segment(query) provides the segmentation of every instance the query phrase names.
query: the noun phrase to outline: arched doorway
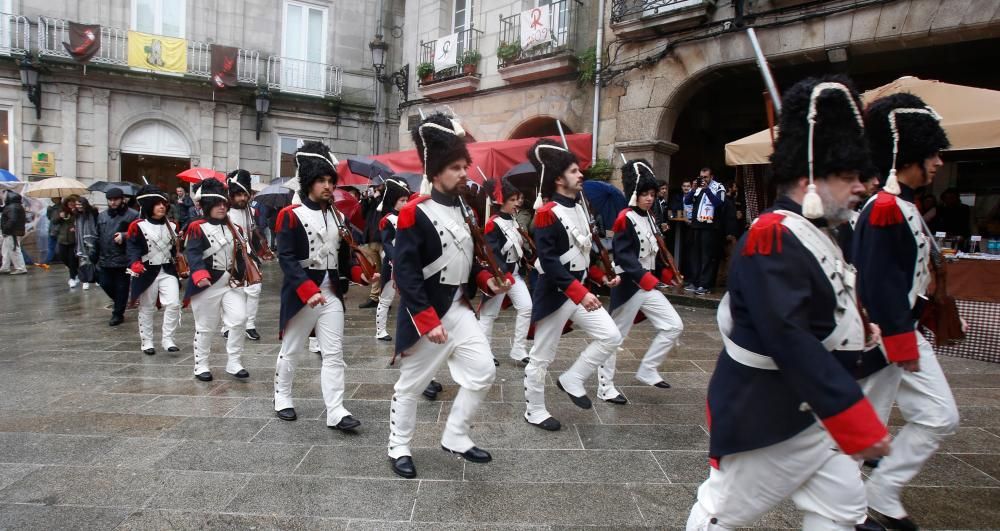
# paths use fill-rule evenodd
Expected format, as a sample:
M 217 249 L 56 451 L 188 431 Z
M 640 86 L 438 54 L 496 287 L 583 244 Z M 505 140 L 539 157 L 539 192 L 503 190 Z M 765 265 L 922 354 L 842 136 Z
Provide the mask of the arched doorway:
M 548 116 L 537 116 L 528 119 L 517 126 L 507 138 L 513 140 L 513 139 L 530 138 L 559 135 L 559 130 L 556 119 Z M 564 122 L 562 126 L 564 134 L 572 134 L 573 132 Z
M 121 138 L 121 180 L 143 185 L 146 180 L 151 184 L 156 184 L 162 191 L 173 192 L 177 186 L 184 184 L 175 176 L 180 172 L 190 167 L 191 157 L 190 144 L 182 132 L 169 123 L 159 120 L 145 120 L 130 127 Z

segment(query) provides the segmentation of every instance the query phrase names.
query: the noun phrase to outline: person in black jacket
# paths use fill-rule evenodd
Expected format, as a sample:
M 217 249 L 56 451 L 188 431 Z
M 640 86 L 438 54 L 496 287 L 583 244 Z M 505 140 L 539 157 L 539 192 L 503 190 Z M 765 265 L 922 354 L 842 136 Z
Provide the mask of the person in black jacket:
M 692 190 L 685 195 L 684 204 L 692 206 L 692 216 L 690 226 L 692 236 L 691 255 L 691 274 L 688 280 L 692 284 L 685 289 L 699 295 L 708 294 L 715 284 L 723 242 L 725 238 L 723 218 L 726 194 L 724 186 L 715 179 L 712 170 L 706 167 L 701 169 Z
M 124 314 L 128 302 L 129 278 L 126 272 L 129 263 L 125 247 L 125 240 L 129 224 L 138 218 L 138 213 L 128 208 L 124 203 L 123 191 L 118 188 L 110 188 L 106 193 L 108 208 L 99 214 L 97 222 L 97 251 L 98 283 L 113 302 L 112 316 L 108 326 L 116 326 L 124 322 Z
M 7 191 L 6 200 L 0 219 L 0 233 L 3 239 L 2 246 L 2 266 L 0 266 L 0 273 L 23 274 L 27 272 L 21 250 L 20 241 L 25 234 L 26 216 L 25 210 L 21 202 L 21 196 L 12 191 Z

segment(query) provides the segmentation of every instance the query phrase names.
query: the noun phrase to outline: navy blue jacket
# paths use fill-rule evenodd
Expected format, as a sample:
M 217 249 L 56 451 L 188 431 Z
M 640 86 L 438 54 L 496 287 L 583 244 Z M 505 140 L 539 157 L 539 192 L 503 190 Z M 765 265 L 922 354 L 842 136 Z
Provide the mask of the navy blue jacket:
M 394 241 L 396 237 L 396 228 L 388 219 L 388 215 L 397 215 L 398 222 L 398 212 L 394 210 L 389 214 L 384 215 L 379 223 L 380 232 L 383 254 L 381 266 L 380 280 L 382 287 L 392 279 L 392 265 L 394 258 Z
M 129 303 L 136 301 L 146 289 L 150 287 L 162 268 L 168 275 L 177 276 L 176 269 L 173 261 L 160 265 L 153 265 L 142 262 L 142 256 L 149 252 L 148 244 L 144 235 L 138 226 L 144 219 L 136 219 L 129 225 L 126 240 L 126 252 L 131 269 L 135 272 L 141 271 L 138 277 L 131 277 Z M 148 220 L 155 224 L 167 222 L 166 218 L 158 222 L 154 220 Z
M 190 270 L 190 275 L 184 295 L 184 306 L 188 307 L 191 297 L 207 289 L 196 285 L 203 279 L 210 279 L 212 284 L 218 282 L 225 272 L 213 267 L 215 257 L 209 257 L 207 262 L 203 255 L 210 245 L 201 228 L 203 224 L 208 223 L 214 225 L 225 225 L 227 221 L 203 218 L 190 221 L 185 232 L 186 240 L 184 251 Z
M 614 235 L 612 245 L 615 264 L 623 269 L 619 285 L 611 289 L 611 312 L 625 303 L 640 290 L 649 291 L 653 290 L 659 282 L 670 283 L 673 277 L 672 271 L 663 262 L 657 252 L 655 270 L 647 270 L 639 262 L 640 243 L 635 227 L 627 215 L 630 210 L 634 210 L 638 215 L 648 219 L 651 214 L 636 207 L 623 209 L 615 221 L 613 228 Z M 659 227 L 655 226 L 651 228 L 655 233 L 659 231 Z

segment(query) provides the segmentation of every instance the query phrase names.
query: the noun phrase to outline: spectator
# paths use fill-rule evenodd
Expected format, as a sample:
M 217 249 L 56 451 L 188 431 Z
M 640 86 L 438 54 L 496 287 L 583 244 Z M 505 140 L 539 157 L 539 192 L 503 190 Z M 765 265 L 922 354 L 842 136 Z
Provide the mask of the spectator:
M 971 211 L 969 206 L 961 203 L 957 188 L 947 188 L 940 196 L 941 203 L 937 208 L 937 213 L 931 226 L 934 232 L 944 232 L 949 236 L 959 236 L 964 244 L 972 234 Z
M 714 180 L 714 176 L 710 168 L 701 168 L 692 190 L 685 195 L 684 204 L 692 206 L 691 231 L 692 235 L 691 262 L 691 282 L 685 289 L 698 295 L 708 294 L 715 283 L 724 235 L 723 218 L 716 216 L 716 211 L 724 208 L 725 188 L 718 182 Z
M 92 206 L 86 198 L 80 198 L 76 204 L 75 232 L 76 242 L 76 254 L 79 264 L 79 279 L 82 283 L 82 290 L 90 290 L 90 284 L 96 280 L 97 240 L 98 239 L 96 224 L 98 214 L 97 209 Z
M 46 215 L 48 222 L 48 230 L 47 251 L 45 263 L 50 264 L 56 261 L 58 257 L 58 252 L 57 235 L 58 228 L 55 222 L 62 207 L 62 198 L 51 198 L 51 203 L 46 210 Z
M 685 203 L 685 198 L 692 189 L 692 181 L 683 181 L 681 184 L 681 192 L 679 196 L 679 205 L 676 209 L 679 215 L 685 220 L 682 230 L 677 231 L 677 237 L 681 237 L 681 249 L 680 264 L 681 272 L 685 279 L 685 286 L 690 285 L 690 279 L 693 278 L 692 267 L 692 256 L 693 236 L 690 230 L 686 230 L 690 227 L 692 216 L 693 206 Z
M 918 203 L 918 208 L 925 222 L 929 226 L 934 223 L 934 220 L 937 214 L 937 203 L 933 194 L 927 194 L 922 197 Z
M 26 218 L 26 213 L 21 201 L 21 196 L 12 191 L 7 191 L 6 198 L 0 217 L 0 235 L 2 235 L 2 245 L 0 249 L 2 265 L 0 265 L 0 273 L 22 274 L 27 273 L 20 243 L 25 234 Z
M 195 205 L 193 201 L 182 186 L 176 187 L 176 198 L 170 209 L 170 217 L 174 220 L 178 227 L 185 227 L 192 218 L 192 211 Z
M 61 207 L 52 224 L 55 232 L 59 256 L 61 260 L 67 267 L 69 275 L 68 286 L 72 289 L 79 285 L 78 274 L 79 263 L 76 254 L 76 239 L 75 232 L 76 204 L 79 198 L 74 194 L 63 199 Z
M 117 188 L 110 188 L 106 194 L 108 209 L 98 215 L 97 226 L 97 264 L 99 268 L 99 284 L 113 302 L 112 317 L 108 326 L 117 326 L 123 322 L 128 299 L 130 281 L 126 271 L 128 264 L 125 245 L 126 233 L 131 222 L 138 218 L 138 213 L 125 205 L 122 191 Z
M 666 233 L 669 229 L 668 197 L 669 193 L 668 183 L 663 180 L 658 180 L 657 195 L 651 210 L 660 228 L 661 233 Z
M 381 264 L 381 259 L 382 246 L 380 237 L 379 224 L 384 213 L 377 211 L 385 185 L 379 184 L 368 189 L 361 201 L 362 211 L 365 218 L 364 244 L 360 248 L 371 264 Z M 381 282 L 372 282 L 370 288 L 368 300 L 359 305 L 359 309 L 376 308 L 381 294 Z

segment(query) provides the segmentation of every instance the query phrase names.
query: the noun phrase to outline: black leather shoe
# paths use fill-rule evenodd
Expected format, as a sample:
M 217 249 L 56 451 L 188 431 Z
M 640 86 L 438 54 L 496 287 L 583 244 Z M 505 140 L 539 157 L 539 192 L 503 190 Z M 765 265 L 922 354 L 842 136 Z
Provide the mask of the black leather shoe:
M 125 321 L 123 316 L 113 316 L 109 322 L 109 326 L 113 327 L 121 324 Z
M 861 524 L 855 526 L 855 531 L 885 531 L 885 527 L 873 519 L 869 515 L 865 521 Z
M 487 463 L 491 461 L 492 457 L 490 453 L 475 446 L 464 452 L 459 452 L 449 449 L 442 445 L 442 449 L 450 453 L 458 455 L 470 462 L 479 463 Z
M 149 349 L 144 349 L 142 352 L 147 355 L 155 355 L 156 352 L 154 348 L 147 348 Z
M 428 387 L 435 389 L 437 392 L 441 392 L 443 389 L 443 385 L 440 383 L 434 380 L 433 380 L 429 383 Z
M 248 339 L 255 341 L 260 341 L 261 337 L 257 331 L 253 328 L 249 329 L 245 329 L 245 333 Z
M 500 364 L 498 360 L 499 359 L 493 358 L 494 366 L 499 366 Z
M 376 308 L 378 304 L 378 302 L 374 300 L 370 299 L 365 302 L 359 305 L 360 310 L 361 309 L 365 309 Z
M 602 399 L 606 402 L 619 405 L 623 405 L 628 403 L 627 399 L 623 394 L 619 394 L 614 397 L 606 399 Z
M 526 365 L 529 363 L 530 359 L 530 357 L 525 357 L 520 360 L 521 362 L 522 363 Z
M 881 459 L 869 459 L 871 460 L 866 460 L 864 461 L 864 465 L 870 468 L 877 468 L 879 465 Z
M 376 339 L 380 341 L 390 342 L 393 341 L 393 336 L 389 334 L 386 334 L 382 336 L 378 336 Z
M 295 408 L 286 408 L 276 412 L 276 415 L 279 419 L 287 421 L 294 421 L 298 418 L 294 409 Z
M 207 371 L 206 372 L 200 373 L 195 375 L 195 376 L 198 380 L 207 382 L 208 381 L 212 381 L 213 379 L 211 372 Z
M 250 377 L 250 373 L 244 368 L 245 369 L 242 369 L 236 373 L 229 373 L 233 376 L 240 379 L 245 379 Z
M 919 528 L 913 520 L 907 516 L 900 519 L 890 517 L 872 509 L 869 509 L 870 519 L 882 525 L 884 529 L 888 530 L 911 531 L 917 531 Z
M 578 407 L 582 409 L 592 409 L 592 403 L 590 399 L 585 395 L 581 397 L 574 396 L 564 389 L 557 377 L 556 382 L 558 388 L 569 396 L 572 402 Z
M 348 431 L 354 430 L 361 426 L 361 422 L 349 415 L 342 418 L 340 422 L 334 426 L 327 426 L 331 429 L 339 430 L 343 431 L 347 430 Z
M 403 456 L 399 458 L 390 458 L 391 467 L 394 473 L 404 478 L 411 479 L 416 477 L 417 473 L 412 458 L 409 456 Z
M 228 339 L 229 335 L 229 330 L 222 332 L 222 337 Z
M 443 386 L 439 383 L 432 380 L 423 392 L 423 395 L 429 400 L 436 400 L 438 394 L 443 390 Z
M 661 381 L 653 385 L 654 387 L 663 389 L 667 389 L 671 388 L 670 384 L 664 381 Z
M 525 419 L 525 421 L 532 425 L 540 428 L 547 431 L 559 431 L 561 428 L 561 424 L 558 420 L 553 417 L 549 417 L 539 423 L 533 423 Z
M 175 346 L 171 346 L 167 348 L 168 353 L 169 352 L 177 352 L 180 350 L 179 347 Z

